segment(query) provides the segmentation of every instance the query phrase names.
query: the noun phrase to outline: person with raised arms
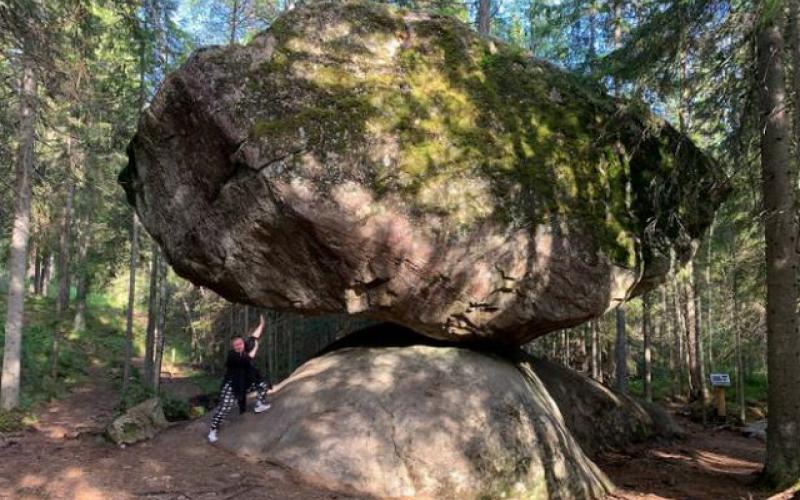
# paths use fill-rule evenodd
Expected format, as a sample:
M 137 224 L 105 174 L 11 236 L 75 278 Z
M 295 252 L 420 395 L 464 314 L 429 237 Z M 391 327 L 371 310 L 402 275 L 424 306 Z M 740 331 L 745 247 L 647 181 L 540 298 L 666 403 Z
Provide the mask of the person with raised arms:
M 226 359 L 226 370 L 220 394 L 219 403 L 212 420 L 211 426 L 208 436 L 209 442 L 214 443 L 218 440 L 218 433 L 220 425 L 227 417 L 238 402 L 240 413 L 244 413 L 246 409 L 246 397 L 249 392 L 254 390 L 258 393 L 254 413 L 262 413 L 271 407 L 266 401 L 267 391 L 271 388 L 271 384 L 268 380 L 264 380 L 254 364 L 254 359 L 258 350 L 259 340 L 265 325 L 265 319 L 262 313 L 258 325 L 246 340 L 240 334 L 231 338 L 231 348 Z

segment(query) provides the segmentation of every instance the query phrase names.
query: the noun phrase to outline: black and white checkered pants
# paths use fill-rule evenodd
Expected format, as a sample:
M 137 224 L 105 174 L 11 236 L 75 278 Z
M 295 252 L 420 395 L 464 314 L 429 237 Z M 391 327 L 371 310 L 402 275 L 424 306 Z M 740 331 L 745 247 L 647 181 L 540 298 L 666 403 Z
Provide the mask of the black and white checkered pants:
M 223 386 L 221 390 L 219 403 L 212 420 L 211 430 L 217 430 L 220 425 L 227 417 L 233 409 L 238 404 L 241 413 L 245 411 L 245 399 L 238 399 L 233 389 L 232 382 L 228 381 Z M 251 385 L 246 392 L 257 391 L 257 403 L 266 404 L 266 395 L 268 388 L 268 384 L 264 381 L 260 381 Z

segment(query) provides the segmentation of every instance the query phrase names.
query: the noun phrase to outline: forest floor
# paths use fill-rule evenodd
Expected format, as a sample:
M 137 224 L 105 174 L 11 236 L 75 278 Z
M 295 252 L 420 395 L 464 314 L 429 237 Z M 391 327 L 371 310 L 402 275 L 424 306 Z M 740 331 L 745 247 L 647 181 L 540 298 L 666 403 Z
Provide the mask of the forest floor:
M 0 433 L 0 499 L 52 498 L 103 499 L 143 498 L 148 499 L 328 499 L 352 497 L 305 484 L 292 477 L 291 473 L 275 465 L 246 462 L 206 442 L 206 419 L 175 423 L 151 441 L 123 448 L 111 444 L 101 434 L 114 416 L 118 402 L 115 383 L 105 366 L 92 359 L 83 383 L 60 399 L 37 407 L 35 422 L 22 431 Z M 757 487 L 756 481 L 765 451 L 763 443 L 728 429 L 709 430 L 678 416 L 688 432 L 687 439 L 671 443 L 647 443 L 597 457 L 596 461 L 620 489 L 610 498 L 619 499 L 765 499 L 770 495 Z M 177 370 L 162 382 L 165 391 L 187 398 L 203 392 L 189 377 Z M 791 493 L 774 498 L 790 500 Z
M 124 448 L 115 446 L 102 437 L 103 430 L 114 414 L 117 398 L 112 382 L 100 366 L 90 366 L 90 385 L 81 386 L 62 399 L 43 406 L 35 423 L 24 431 L 0 434 L 0 498 L 19 499 L 33 498 L 122 499 L 136 498 L 155 499 L 328 499 L 352 497 L 306 485 L 294 479 L 289 472 L 273 465 L 249 463 L 205 442 L 206 419 L 174 424 L 151 441 Z M 755 483 L 765 452 L 763 443 L 730 430 L 707 430 L 682 418 L 689 434 L 686 440 L 673 443 L 646 443 L 619 452 L 602 454 L 596 461 L 620 489 L 611 498 L 620 499 L 666 498 L 687 499 L 762 499 L 770 496 Z M 164 380 L 165 390 L 187 395 L 194 390 L 185 379 L 178 377 Z M 786 494 L 776 498 L 788 500 L 792 495 Z
M 152 440 L 124 448 L 113 445 L 102 436 L 104 428 L 112 420 L 118 400 L 111 380 L 95 367 L 90 367 L 92 384 L 78 388 L 63 399 L 50 403 L 38 414 L 36 423 L 25 430 L 14 433 L 0 433 L 0 499 L 69 499 L 92 500 L 141 499 L 226 499 L 237 498 L 260 499 L 341 499 L 349 497 L 305 485 L 293 479 L 287 471 L 274 466 L 246 462 L 206 442 L 207 425 L 205 419 L 175 423 Z M 193 390 L 178 379 L 167 379 L 164 383 L 166 390 L 185 394 Z
M 800 499 L 800 494 L 768 492 L 758 482 L 765 454 L 765 444 L 757 439 L 745 436 L 740 432 L 727 427 L 712 428 L 704 427 L 684 417 L 676 415 L 677 419 L 687 432 L 686 439 L 670 442 L 651 442 L 635 445 L 619 452 L 606 452 L 595 458 L 595 462 L 612 480 L 619 489 L 610 498 L 627 500 L 640 499 L 658 499 L 715 500 L 752 499 L 791 500 Z M 675 414 L 674 407 L 669 409 Z

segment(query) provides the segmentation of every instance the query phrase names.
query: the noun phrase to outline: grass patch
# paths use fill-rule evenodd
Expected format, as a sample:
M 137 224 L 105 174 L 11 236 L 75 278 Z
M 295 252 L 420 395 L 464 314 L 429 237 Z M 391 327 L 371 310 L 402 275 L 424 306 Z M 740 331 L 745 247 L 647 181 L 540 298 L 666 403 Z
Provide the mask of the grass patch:
M 12 410 L 0 410 L 0 433 L 16 432 L 21 430 L 34 424 L 36 420 L 32 413 L 27 410 L 21 409 L 16 409 Z
M 71 308 L 66 311 L 60 324 L 55 321 L 55 300 L 50 297 L 27 296 L 25 304 L 24 324 L 22 336 L 21 387 L 20 407 L 22 411 L 29 411 L 38 404 L 62 397 L 76 386 L 87 381 L 92 367 L 101 368 L 114 373 L 121 369 L 125 344 L 125 312 L 115 307 L 113 297 L 102 293 L 94 293 L 87 298 L 86 327 L 79 331 L 72 331 L 74 312 Z M 57 330 L 65 332 L 60 342 L 57 379 L 53 380 L 51 375 L 53 331 Z M 5 300 L 0 305 L 0 323 L 5 324 Z M 4 329 L 0 334 L 0 349 L 4 345 Z M 16 419 L 18 415 L 5 416 L 6 420 Z
M 750 403 L 766 402 L 768 390 L 767 374 L 759 373 L 755 373 L 745 378 L 744 390 L 745 400 Z M 735 390 L 730 392 L 735 396 Z
M 672 389 L 671 380 L 664 378 L 654 376 L 652 380 L 652 392 L 654 401 L 661 401 L 669 399 L 672 395 Z M 629 381 L 629 391 L 631 395 L 644 399 L 644 381 L 640 379 L 634 379 Z

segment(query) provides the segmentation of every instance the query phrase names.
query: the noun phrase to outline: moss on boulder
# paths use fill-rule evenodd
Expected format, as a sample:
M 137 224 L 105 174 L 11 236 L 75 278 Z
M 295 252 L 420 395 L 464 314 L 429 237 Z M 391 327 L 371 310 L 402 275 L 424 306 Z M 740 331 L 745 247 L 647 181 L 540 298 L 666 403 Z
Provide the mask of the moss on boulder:
M 363 312 L 398 321 L 436 337 L 490 337 L 514 343 L 587 320 L 659 281 L 668 268 L 670 249 L 685 261 L 725 194 L 725 180 L 714 162 L 671 126 L 633 103 L 610 97 L 599 87 L 501 42 L 482 38 L 456 19 L 360 2 L 335 2 L 293 9 L 246 46 L 202 49 L 166 81 L 141 123 L 130 149 L 131 163 L 120 178 L 146 227 L 162 245 L 177 272 L 238 302 L 310 312 Z

